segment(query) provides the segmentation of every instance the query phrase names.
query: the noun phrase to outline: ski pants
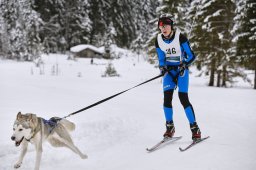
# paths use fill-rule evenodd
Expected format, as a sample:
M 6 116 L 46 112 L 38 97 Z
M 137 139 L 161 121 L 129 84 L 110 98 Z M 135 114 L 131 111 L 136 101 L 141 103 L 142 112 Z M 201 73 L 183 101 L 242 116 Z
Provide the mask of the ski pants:
M 164 102 L 163 107 L 164 108 L 165 118 L 167 122 L 173 122 L 173 113 L 172 100 L 175 87 L 176 89 L 176 84 L 177 82 L 178 92 L 178 96 L 186 114 L 186 116 L 190 124 L 193 124 L 196 120 L 193 108 L 189 100 L 188 96 L 189 76 L 189 70 L 187 69 L 184 70 L 184 74 L 181 76 L 178 69 L 174 69 L 169 71 L 169 73 L 166 73 L 163 78 L 163 80 Z M 177 81 L 174 79 L 177 78 Z

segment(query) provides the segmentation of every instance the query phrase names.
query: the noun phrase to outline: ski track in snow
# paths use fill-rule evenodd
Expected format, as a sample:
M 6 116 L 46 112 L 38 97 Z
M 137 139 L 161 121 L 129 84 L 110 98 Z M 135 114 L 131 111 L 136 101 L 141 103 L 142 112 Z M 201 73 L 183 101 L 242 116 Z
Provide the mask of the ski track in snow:
M 203 142 L 183 153 L 179 151 L 178 147 L 183 147 L 191 142 L 191 134 L 186 117 L 177 95 L 176 89 L 173 101 L 174 119 L 176 130 L 176 136 L 184 136 L 181 140 L 167 146 L 149 154 L 145 149 L 159 141 L 165 131 L 164 122 L 164 115 L 162 109 L 162 87 L 160 79 L 156 80 L 134 89 L 95 107 L 68 118 L 76 124 L 76 129 L 72 134 L 74 142 L 81 150 L 89 156 L 88 160 L 83 160 L 66 148 L 55 148 L 44 142 L 41 166 L 41 170 L 51 170 L 58 169 L 67 170 L 72 169 L 81 170 L 85 169 L 92 170 L 140 170 L 144 169 L 151 170 L 167 169 L 192 170 L 225 170 L 229 169 L 236 170 L 249 170 L 256 169 L 256 153 L 254 147 L 256 141 L 255 132 L 256 116 L 255 111 L 256 91 L 248 87 L 240 88 L 219 88 L 206 86 L 207 79 L 195 77 L 195 71 L 192 67 L 189 96 L 195 111 L 197 120 L 201 129 L 203 136 L 211 136 L 208 140 Z M 159 74 L 158 70 L 141 59 L 138 61 L 136 57 L 124 57 L 118 60 L 113 60 L 112 62 L 121 78 L 101 78 L 109 61 L 97 59 L 93 60 L 96 64 L 90 66 L 90 59 L 79 59 L 75 61 L 66 60 L 67 56 L 52 54 L 43 56 L 44 66 L 44 75 L 39 75 L 39 69 L 32 63 L 0 60 L 0 87 L 1 91 L 0 98 L 0 170 L 13 170 L 13 165 L 17 161 L 20 151 L 11 140 L 13 122 L 18 112 L 27 113 L 31 112 L 45 118 L 56 116 L 62 117 L 109 96 L 138 84 Z M 35 149 L 30 145 L 20 170 L 28 170 L 33 169 L 35 161 Z M 59 76 L 52 76 L 52 67 L 58 63 Z

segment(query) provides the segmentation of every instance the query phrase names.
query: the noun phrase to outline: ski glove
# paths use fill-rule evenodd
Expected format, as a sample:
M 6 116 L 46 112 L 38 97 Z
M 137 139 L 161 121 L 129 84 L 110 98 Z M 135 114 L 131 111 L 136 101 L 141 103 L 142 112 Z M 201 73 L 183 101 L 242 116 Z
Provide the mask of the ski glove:
M 187 67 L 186 64 L 182 63 L 181 65 L 180 63 L 179 70 L 179 74 L 182 78 L 184 75 L 185 71 Z
M 167 72 L 168 72 L 168 70 L 166 66 L 159 66 L 160 74 L 163 75 Z

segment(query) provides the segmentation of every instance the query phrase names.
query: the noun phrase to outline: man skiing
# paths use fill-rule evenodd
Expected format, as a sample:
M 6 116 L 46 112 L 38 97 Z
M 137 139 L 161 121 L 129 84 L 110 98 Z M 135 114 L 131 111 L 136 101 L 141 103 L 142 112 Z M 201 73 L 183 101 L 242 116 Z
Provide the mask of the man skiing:
M 182 34 L 181 34 L 179 29 L 174 30 L 173 21 L 171 15 L 167 14 L 160 15 L 158 22 L 158 28 L 160 29 L 161 33 L 157 35 L 155 43 L 156 51 L 158 56 L 159 64 L 159 68 L 163 77 L 163 84 L 164 100 L 163 109 L 165 114 L 166 124 L 166 132 L 164 133 L 164 137 L 173 137 L 175 130 L 173 119 L 172 99 L 174 90 L 177 86 L 179 90 L 178 94 L 180 101 L 183 106 L 188 120 L 190 124 L 190 128 L 192 133 L 192 140 L 197 140 L 201 139 L 201 132 L 196 121 L 195 114 L 192 106 L 189 100 L 188 96 L 189 74 L 188 66 L 195 60 L 195 56 L 193 52 L 190 47 L 188 39 Z

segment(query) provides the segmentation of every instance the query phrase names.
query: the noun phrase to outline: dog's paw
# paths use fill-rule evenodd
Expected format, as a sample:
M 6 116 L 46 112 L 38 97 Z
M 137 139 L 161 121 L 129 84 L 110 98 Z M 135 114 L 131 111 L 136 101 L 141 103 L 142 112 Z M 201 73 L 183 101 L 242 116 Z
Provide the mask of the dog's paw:
M 80 156 L 82 157 L 80 158 L 84 159 L 88 159 L 88 156 L 84 154 Z
M 15 169 L 20 168 L 22 163 L 23 162 L 17 162 L 14 166 Z

